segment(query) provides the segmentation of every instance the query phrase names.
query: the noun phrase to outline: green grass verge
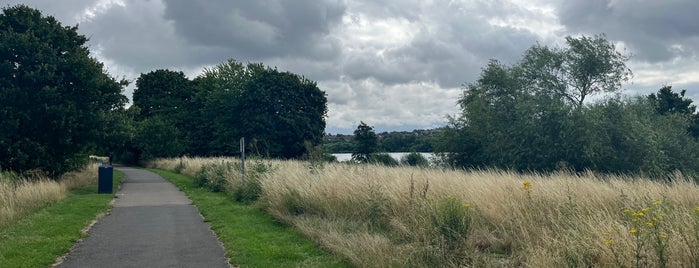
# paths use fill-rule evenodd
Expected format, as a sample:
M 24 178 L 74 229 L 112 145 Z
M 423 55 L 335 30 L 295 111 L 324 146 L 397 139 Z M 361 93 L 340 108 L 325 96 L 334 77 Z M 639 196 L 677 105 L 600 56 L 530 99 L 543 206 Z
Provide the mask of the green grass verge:
M 213 193 L 201 188 L 193 186 L 192 178 L 187 176 L 167 171 L 155 169 L 148 169 L 172 182 L 189 196 L 224 245 L 232 263 L 241 267 L 350 267 L 343 258 L 331 254 L 319 248 L 314 242 L 303 236 L 294 229 L 276 221 L 268 214 L 261 210 L 252 206 L 234 202 L 232 198 L 222 193 Z
M 81 231 L 96 218 L 98 214 L 105 213 L 110 207 L 109 202 L 115 195 L 105 194 L 96 194 L 97 185 L 73 190 L 65 199 L 47 207 L 43 208 L 0 230 L 0 267 L 50 267 L 58 257 L 68 253 L 73 244 L 86 235 Z M 114 170 L 114 189 L 116 190 L 118 185 L 124 177 L 124 173 Z

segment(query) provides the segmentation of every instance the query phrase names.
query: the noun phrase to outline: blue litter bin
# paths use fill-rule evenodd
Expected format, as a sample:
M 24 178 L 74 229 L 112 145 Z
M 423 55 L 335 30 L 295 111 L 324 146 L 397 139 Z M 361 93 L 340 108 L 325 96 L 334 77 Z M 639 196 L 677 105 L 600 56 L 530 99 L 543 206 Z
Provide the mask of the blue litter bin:
M 106 193 L 107 194 L 111 194 L 113 191 L 113 167 L 109 165 L 100 165 L 98 171 L 98 194 Z

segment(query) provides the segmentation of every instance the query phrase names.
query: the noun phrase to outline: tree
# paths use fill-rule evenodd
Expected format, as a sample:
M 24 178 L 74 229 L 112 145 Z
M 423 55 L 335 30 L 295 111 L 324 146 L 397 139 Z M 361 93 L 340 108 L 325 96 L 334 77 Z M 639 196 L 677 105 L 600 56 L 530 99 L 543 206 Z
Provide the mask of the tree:
M 587 97 L 603 92 L 617 92 L 623 82 L 627 81 L 631 75 L 631 71 L 626 67 L 625 63 L 630 58 L 616 51 L 615 44 L 610 43 L 603 34 L 592 37 L 583 36 L 576 38 L 570 36 L 566 37 L 567 49 L 551 49 L 545 46 L 535 45 L 526 52 L 521 65 L 525 74 L 531 84 L 536 85 L 541 89 L 556 92 L 577 107 L 581 107 Z
M 272 157 L 295 158 L 303 156 L 305 152 L 304 142 L 309 141 L 313 146 L 321 144 L 325 126 L 325 118 L 327 114 L 327 99 L 324 92 L 317 87 L 316 83 L 301 76 L 287 72 L 281 72 L 258 63 L 251 63 L 245 66 L 233 60 L 228 61 L 213 68 L 205 70 L 204 74 L 195 80 L 199 88 L 197 100 L 201 100 L 203 104 L 202 113 L 202 125 L 209 129 L 204 135 L 212 135 L 207 137 L 209 150 L 211 154 L 230 155 L 238 153 L 238 139 L 242 137 L 254 144 L 258 152 Z
M 650 94 L 648 98 L 654 106 L 657 113 L 661 115 L 674 114 L 678 114 L 686 116 L 689 122 L 688 130 L 693 137 L 699 138 L 699 114 L 696 113 L 696 106 L 692 104 L 693 100 L 685 97 L 686 90 L 682 90 L 679 94 L 672 91 L 672 86 L 664 86 L 655 94 Z
M 373 127 L 369 126 L 361 121 L 357 128 L 354 132 L 354 142 L 355 146 L 352 155 L 352 159 L 357 162 L 362 163 L 367 163 L 370 159 L 372 153 L 376 152 L 378 145 L 378 140 L 377 136 L 373 130 Z
M 170 119 L 176 119 L 187 113 L 187 105 L 191 100 L 193 96 L 193 92 L 191 86 L 191 81 L 187 79 L 183 72 L 178 72 L 161 69 L 140 75 L 136 82 L 136 88 L 133 94 L 133 105 L 139 107 L 140 111 L 140 119 L 148 118 L 156 115 Z
M 127 99 L 120 93 L 125 81 L 118 82 L 106 73 L 102 64 L 90 56 L 86 44 L 87 38 L 77 33 L 77 27 L 64 27 L 52 17 L 45 17 L 37 10 L 22 5 L 3 9 L 0 19 L 0 90 L 0 123 L 3 129 L 0 133 L 0 165 L 2 169 L 20 171 L 40 169 L 54 176 L 78 167 L 85 162 L 87 151 L 102 146 L 107 119 L 124 105 Z
M 416 152 L 412 152 L 408 154 L 401 157 L 400 163 L 404 165 L 413 166 L 424 167 L 428 167 L 429 165 L 429 160 L 422 155 L 422 154 Z
M 258 142 L 258 150 L 274 157 L 291 158 L 299 158 L 306 153 L 304 142 L 309 142 L 314 146 L 322 144 L 325 127 L 325 119 L 327 112 L 327 100 L 324 92 L 317 87 L 316 83 L 298 75 L 287 72 L 281 72 L 275 69 L 266 68 L 261 65 L 249 64 L 247 68 L 250 72 L 250 77 L 244 84 L 243 90 L 238 98 L 239 112 L 241 119 L 241 136 L 250 138 Z
M 171 127 L 177 134 L 176 138 L 178 146 L 182 146 L 181 151 L 188 147 L 186 141 L 195 139 L 190 133 L 198 127 L 195 123 L 196 110 L 191 107 L 194 92 L 191 81 L 181 72 L 161 69 L 140 75 L 136 82 L 136 88 L 133 95 L 133 104 L 131 108 L 138 111 L 135 119 L 140 122 L 153 118 L 158 117 L 157 121 L 164 121 L 172 125 Z M 168 145 L 172 142 L 168 140 L 154 140 L 150 142 L 165 142 L 159 146 L 152 144 L 143 144 L 149 147 L 144 156 L 159 156 L 170 155 Z M 151 151 L 156 148 L 161 148 L 167 150 L 162 152 Z M 144 150 L 147 148 L 139 148 Z
M 181 155 L 185 148 L 178 129 L 170 122 L 158 116 L 153 116 L 137 123 L 136 132 L 134 139 L 135 144 L 138 149 L 138 156 L 139 160 L 144 161 L 154 158 L 161 157 L 176 157 Z

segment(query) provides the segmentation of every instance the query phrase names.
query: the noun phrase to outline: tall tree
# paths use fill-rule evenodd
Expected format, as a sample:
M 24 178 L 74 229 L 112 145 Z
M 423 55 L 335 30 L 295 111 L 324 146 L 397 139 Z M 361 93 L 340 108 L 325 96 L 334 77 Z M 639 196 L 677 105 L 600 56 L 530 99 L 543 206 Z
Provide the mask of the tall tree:
M 304 142 L 309 142 L 314 146 L 321 143 L 325 127 L 325 118 L 327 114 L 327 100 L 324 92 L 317 87 L 316 83 L 301 76 L 287 72 L 281 72 L 258 63 L 251 63 L 246 66 L 233 60 L 228 61 L 213 68 L 205 70 L 204 74 L 196 80 L 200 88 L 199 95 L 203 102 L 202 118 L 210 121 L 205 123 L 212 135 L 208 146 L 212 154 L 227 155 L 238 153 L 237 140 L 242 137 L 255 144 L 256 151 L 273 157 L 290 158 L 301 157 L 305 152 Z
M 367 163 L 370 159 L 371 154 L 376 152 L 378 148 L 378 139 L 372 127 L 361 121 L 357 128 L 354 132 L 354 141 L 355 145 L 354 149 L 352 153 L 352 159 L 357 162 L 362 163 Z
M 141 119 L 148 118 L 154 116 L 160 116 L 167 119 L 176 119 L 187 113 L 187 105 L 191 100 L 193 96 L 193 92 L 191 86 L 191 81 L 187 79 L 183 72 L 179 72 L 168 70 L 161 69 L 144 74 L 141 74 L 136 81 L 136 88 L 133 94 L 133 104 L 139 108 Z
M 696 105 L 693 105 L 693 100 L 685 97 L 686 90 L 682 90 L 679 94 L 672 91 L 672 86 L 664 86 L 656 93 L 650 94 L 648 98 L 654 106 L 658 114 L 662 115 L 673 114 L 678 114 L 686 116 L 689 125 L 687 129 L 694 138 L 699 138 L 699 114 L 696 113 Z
M 37 10 L 22 5 L 3 9 L 0 19 L 0 90 L 0 123 L 3 129 L 0 133 L 0 168 L 7 170 L 24 171 L 38 168 L 52 175 L 57 175 L 77 167 L 84 162 L 88 150 L 101 146 L 106 119 L 125 104 L 127 98 L 120 93 L 125 82 L 118 82 L 106 73 L 102 64 L 90 56 L 86 44 L 87 38 L 77 33 L 77 27 L 64 27 L 52 17 L 45 17 Z
M 592 37 L 583 36 L 576 38 L 570 36 L 566 37 L 567 48 L 562 49 L 550 48 L 545 46 L 535 45 L 526 52 L 521 64 L 524 72 L 530 83 L 544 90 L 556 92 L 570 102 L 578 107 L 582 106 L 587 97 L 604 92 L 617 92 L 620 88 L 621 84 L 629 79 L 632 73 L 626 66 L 629 57 L 617 51 L 615 45 L 607 40 L 603 34 Z

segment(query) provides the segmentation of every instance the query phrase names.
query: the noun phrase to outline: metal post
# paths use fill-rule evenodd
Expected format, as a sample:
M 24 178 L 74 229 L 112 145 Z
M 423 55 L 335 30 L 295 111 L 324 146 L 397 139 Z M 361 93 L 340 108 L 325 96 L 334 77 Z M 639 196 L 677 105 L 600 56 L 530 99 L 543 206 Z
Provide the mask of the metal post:
M 240 140 L 241 161 L 242 181 L 243 186 L 245 183 L 245 143 L 244 138 L 243 136 Z

